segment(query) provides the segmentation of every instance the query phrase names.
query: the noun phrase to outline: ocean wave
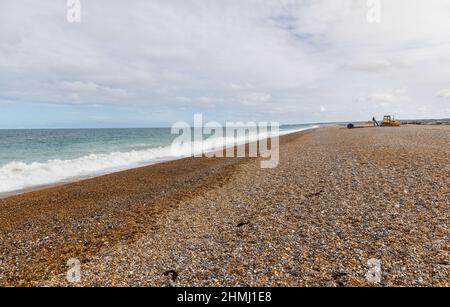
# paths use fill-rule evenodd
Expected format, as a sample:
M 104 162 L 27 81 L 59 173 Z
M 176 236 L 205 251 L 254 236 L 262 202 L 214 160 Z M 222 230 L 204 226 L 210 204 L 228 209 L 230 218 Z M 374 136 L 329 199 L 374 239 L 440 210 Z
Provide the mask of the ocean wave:
M 155 163 L 177 159 L 190 156 L 191 152 L 186 149 L 173 154 L 171 146 L 162 147 L 139 150 L 134 150 L 126 152 L 114 152 L 103 154 L 90 154 L 79 158 L 68 160 L 53 159 L 46 162 L 38 162 L 26 163 L 18 161 L 8 163 L 0 168 L 0 193 L 10 192 L 38 186 L 47 185 L 78 178 L 94 176 L 99 174 L 112 172 Z M 202 152 L 217 150 L 217 139 L 208 139 L 203 141 Z M 266 138 L 268 136 L 260 134 L 237 140 L 237 144 L 241 144 L 247 141 L 251 142 L 260 139 Z M 234 138 L 224 138 L 220 144 L 225 144 L 225 147 L 230 146 L 235 142 Z M 301 129 L 280 132 L 279 134 L 283 135 L 316 127 L 309 127 Z

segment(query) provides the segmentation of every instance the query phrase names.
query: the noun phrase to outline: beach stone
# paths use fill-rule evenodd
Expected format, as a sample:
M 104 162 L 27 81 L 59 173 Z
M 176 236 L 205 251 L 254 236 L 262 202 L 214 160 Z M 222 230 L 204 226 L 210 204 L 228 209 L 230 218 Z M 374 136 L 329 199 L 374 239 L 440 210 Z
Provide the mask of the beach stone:
M 408 126 L 396 128 L 363 128 L 350 131 L 344 126 L 332 126 L 285 136 L 280 139 L 280 163 L 275 169 L 260 169 L 260 159 L 220 159 L 192 158 L 136 169 L 0 200 L 0 226 L 2 257 L 2 275 L 0 282 L 5 285 L 29 285 L 72 286 L 66 281 L 67 259 L 75 257 L 82 263 L 82 286 L 405 286 L 449 286 L 448 249 L 450 168 L 448 161 L 450 126 Z M 367 261 L 378 258 L 381 262 L 381 282 L 373 284 L 366 279 Z

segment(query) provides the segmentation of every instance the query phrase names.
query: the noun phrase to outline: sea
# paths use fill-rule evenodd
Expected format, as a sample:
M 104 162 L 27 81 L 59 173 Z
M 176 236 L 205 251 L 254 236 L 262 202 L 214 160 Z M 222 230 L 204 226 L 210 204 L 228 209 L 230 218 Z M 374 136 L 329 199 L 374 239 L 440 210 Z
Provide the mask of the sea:
M 182 158 L 190 155 L 190 152 L 173 152 L 171 145 L 179 135 L 171 133 L 171 128 L 115 128 L 111 129 L 40 129 L 0 130 L 0 194 L 13 192 L 41 186 L 80 179 L 156 163 Z M 279 134 L 281 135 L 318 127 L 313 125 L 290 125 L 280 127 Z M 253 135 L 247 135 L 243 140 L 237 140 L 238 144 L 261 138 L 261 134 L 257 133 Z M 208 146 L 212 146 L 213 142 L 208 142 L 208 136 L 204 136 L 203 150 L 208 152 Z M 231 146 L 235 140 L 231 138 L 224 137 L 224 145 Z

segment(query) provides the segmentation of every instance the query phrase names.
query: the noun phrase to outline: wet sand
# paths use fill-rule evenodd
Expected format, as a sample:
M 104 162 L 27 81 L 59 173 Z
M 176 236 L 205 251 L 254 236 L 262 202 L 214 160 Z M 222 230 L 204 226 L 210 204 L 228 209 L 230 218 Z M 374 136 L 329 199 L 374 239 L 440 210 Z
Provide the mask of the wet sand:
M 366 281 L 367 261 L 372 258 L 380 259 L 382 267 L 381 285 L 450 286 L 448 251 L 449 247 L 450 169 L 450 126 L 405 126 L 398 128 L 371 128 L 350 130 L 340 127 L 328 127 L 285 136 L 281 138 L 280 165 L 273 169 L 260 169 L 259 159 L 191 158 L 153 165 L 0 199 L 0 284 L 4 285 L 159 286 L 177 285 L 200 286 L 210 285 L 289 286 L 366 286 L 376 285 Z M 72 285 L 66 281 L 66 261 L 71 258 L 78 258 L 82 265 L 82 283 Z

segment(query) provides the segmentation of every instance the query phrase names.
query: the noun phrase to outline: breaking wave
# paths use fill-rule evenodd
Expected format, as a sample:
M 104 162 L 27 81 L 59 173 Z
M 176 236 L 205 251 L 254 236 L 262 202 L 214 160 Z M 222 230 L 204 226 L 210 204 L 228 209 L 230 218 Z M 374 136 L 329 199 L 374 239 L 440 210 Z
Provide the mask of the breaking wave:
M 67 160 L 54 159 L 43 162 L 38 162 L 26 163 L 18 161 L 8 163 L 0 168 L 0 193 L 10 192 L 19 190 L 71 180 L 78 178 L 89 177 L 101 174 L 127 169 L 144 165 L 152 164 L 186 157 L 191 155 L 190 151 L 180 151 L 173 155 L 170 144 L 169 146 L 124 152 L 114 152 L 103 154 L 90 154 L 78 158 Z M 208 139 L 203 142 L 203 153 L 214 149 L 215 140 Z M 237 141 L 238 144 L 242 144 L 248 141 L 253 141 L 267 137 L 267 135 L 254 135 Z M 282 131 L 278 134 L 283 135 L 317 127 L 312 127 L 287 131 Z M 224 138 L 224 142 L 225 146 L 231 146 L 234 142 L 234 138 Z

